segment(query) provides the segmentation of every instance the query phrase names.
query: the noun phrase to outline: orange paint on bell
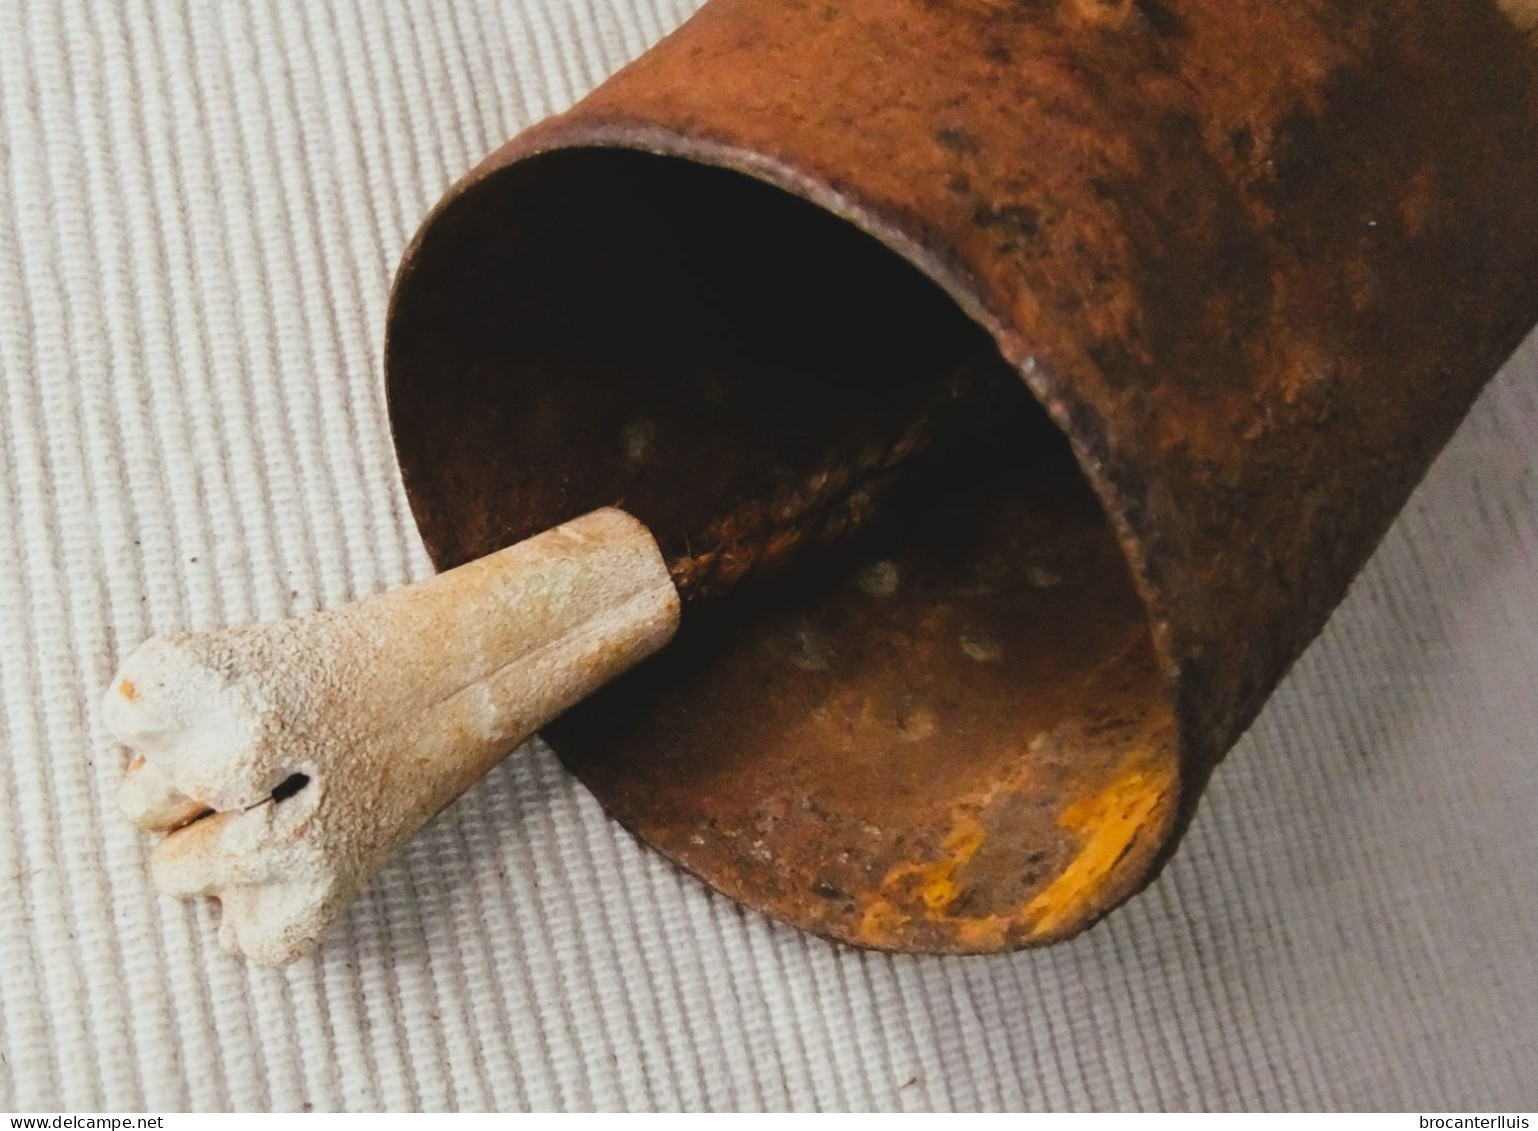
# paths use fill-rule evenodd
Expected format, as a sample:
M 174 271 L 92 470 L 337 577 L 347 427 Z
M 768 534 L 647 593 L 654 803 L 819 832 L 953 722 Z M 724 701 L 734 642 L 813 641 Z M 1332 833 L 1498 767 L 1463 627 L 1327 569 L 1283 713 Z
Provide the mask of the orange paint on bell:
M 1177 773 L 1172 759 L 1140 750 L 1129 759 L 1110 785 L 1101 792 L 1069 804 L 1059 816 L 1059 825 L 1083 838 L 1072 861 L 1017 912 L 967 916 L 952 914 L 951 908 L 966 889 L 963 873 L 985 844 L 988 830 L 971 811 L 957 815 L 955 826 L 940 844 L 942 855 L 934 859 L 898 865 L 883 878 L 880 897 L 867 904 L 857 934 L 868 945 L 888 944 L 918 920 L 943 925 L 970 951 L 994 950 L 1025 928 L 1034 939 L 1045 939 L 1071 926 L 1076 929 L 1095 917 L 1098 905 L 1115 902 L 1104 897 L 1118 866 L 1127 860 L 1140 835 L 1162 839 L 1172 816 Z M 923 911 L 916 917 L 910 909 L 921 903 Z
M 1071 804 L 1060 816 L 1062 826 L 1082 832 L 1084 839 L 1080 851 L 1070 864 L 1026 905 L 1025 914 L 1034 918 L 1032 933 L 1040 938 L 1067 924 L 1081 919 L 1113 870 L 1125 857 L 1140 833 L 1161 831 L 1173 791 L 1174 777 L 1167 762 L 1138 759 L 1102 794 Z
M 881 887 L 883 895 L 868 906 L 861 920 L 859 932 L 861 937 L 877 945 L 883 940 L 890 940 L 913 922 L 913 916 L 901 909 L 899 902 L 912 881 L 917 881 L 917 894 L 924 907 L 923 919 L 938 923 L 944 923 L 968 944 L 999 944 L 1015 920 L 1013 916 L 990 915 L 982 918 L 955 917 L 948 910 L 964 889 L 955 876 L 972 861 L 987 839 L 986 830 L 974 816 L 963 816 L 942 843 L 945 855 L 936 860 L 901 865 L 891 870 L 883 880 Z
M 974 858 L 986 839 L 986 831 L 975 817 L 963 816 L 941 845 L 945 855 L 938 859 L 899 865 L 888 872 L 881 884 L 882 897 L 872 902 L 862 917 L 860 935 L 873 939 L 886 936 L 909 921 L 911 917 L 900 909 L 894 899 L 904 890 L 915 886 L 929 918 L 939 919 L 950 918 L 945 913 L 961 892 L 954 875 Z

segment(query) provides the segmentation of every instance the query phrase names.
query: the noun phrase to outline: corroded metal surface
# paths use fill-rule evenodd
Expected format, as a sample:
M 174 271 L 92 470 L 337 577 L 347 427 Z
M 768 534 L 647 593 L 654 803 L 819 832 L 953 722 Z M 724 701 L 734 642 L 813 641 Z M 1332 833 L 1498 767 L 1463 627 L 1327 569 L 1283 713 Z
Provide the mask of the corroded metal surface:
M 986 951 L 1059 937 L 1110 904 L 1116 876 L 1140 876 L 1175 814 L 1174 732 L 1141 607 L 1116 544 L 1079 475 L 1030 421 L 1005 413 L 990 430 L 912 480 L 870 538 L 781 587 L 752 590 L 721 606 L 680 651 L 618 683 L 548 732 L 571 765 L 641 836 L 737 898 L 831 937 L 904 950 Z
M 692 22 L 568 113 L 514 139 L 451 193 L 406 258 L 392 311 L 388 362 L 392 418 L 414 512 L 440 566 L 470 558 L 603 502 L 621 502 L 650 524 L 676 561 L 710 520 L 773 492 L 844 433 L 898 429 L 983 331 L 1068 439 L 1073 459 L 1055 457 L 1028 405 L 1005 415 L 1019 441 L 936 473 L 958 505 L 917 492 L 913 520 L 808 578 L 689 618 L 677 649 L 566 719 L 551 740 L 617 818 L 720 889 L 791 923 L 859 944 L 918 950 L 988 951 L 1071 935 L 1149 879 L 1174 845 L 1210 771 L 1323 621 L 1475 394 L 1538 316 L 1538 55 L 1492 0 L 1359 4 L 1201 0 L 713 0 Z

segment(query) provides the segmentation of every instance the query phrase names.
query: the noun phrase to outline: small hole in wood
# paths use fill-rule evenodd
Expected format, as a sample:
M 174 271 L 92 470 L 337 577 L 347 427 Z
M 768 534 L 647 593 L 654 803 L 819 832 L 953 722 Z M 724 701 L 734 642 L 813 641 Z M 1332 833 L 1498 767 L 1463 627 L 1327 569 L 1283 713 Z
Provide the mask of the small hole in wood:
M 292 775 L 273 789 L 271 795 L 272 802 L 280 803 L 296 795 L 309 784 L 309 777 L 301 772 Z

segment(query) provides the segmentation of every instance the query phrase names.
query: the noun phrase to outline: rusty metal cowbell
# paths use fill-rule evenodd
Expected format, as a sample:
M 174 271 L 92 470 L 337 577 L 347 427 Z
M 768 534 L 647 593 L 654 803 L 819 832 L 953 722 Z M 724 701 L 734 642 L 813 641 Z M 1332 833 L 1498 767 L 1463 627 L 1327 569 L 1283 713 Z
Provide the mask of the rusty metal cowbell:
M 567 113 L 527 130 L 463 179 L 428 220 L 402 264 L 388 324 L 387 387 L 399 459 L 420 531 L 440 568 L 469 560 L 602 504 L 626 505 L 676 554 L 691 528 L 767 485 L 873 406 L 915 395 L 946 365 L 980 347 L 1019 375 L 1022 405 L 999 409 L 1019 443 L 982 456 L 892 536 L 766 600 L 694 615 L 674 647 L 550 728 L 551 744 L 618 821 L 721 892 L 797 927 L 858 945 L 908 951 L 991 952 L 1068 937 L 1147 884 L 1177 842 L 1210 773 L 1323 622 L 1475 395 L 1538 316 L 1538 53 L 1493 0 L 1348 5 L 1306 0 L 712 0 L 694 19 Z

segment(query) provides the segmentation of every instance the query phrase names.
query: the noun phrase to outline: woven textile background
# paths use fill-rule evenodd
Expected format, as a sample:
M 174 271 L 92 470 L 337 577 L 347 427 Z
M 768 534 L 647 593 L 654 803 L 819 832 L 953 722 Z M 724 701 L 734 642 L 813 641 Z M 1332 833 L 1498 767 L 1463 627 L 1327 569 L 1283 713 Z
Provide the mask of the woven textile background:
M 156 898 L 146 883 L 146 844 L 116 815 L 113 791 L 124 757 L 102 731 L 95 705 L 118 660 L 150 632 L 280 616 L 395 586 L 430 572 L 396 479 L 380 390 L 379 348 L 390 273 L 416 224 L 455 176 L 521 125 L 564 106 L 688 15 L 691 0 L 267 0 L 260 3 L 0 0 L 0 1109 L 427 1108 L 1538 1107 L 1538 346 L 1529 343 L 1483 397 L 1335 618 L 1217 777 L 1183 852 L 1154 887 L 1085 938 L 1053 950 L 980 960 L 899 959 L 840 950 L 738 910 L 636 845 L 537 746 L 506 763 L 390 866 L 320 953 L 279 974 L 223 958 L 212 941 L 213 911 Z

